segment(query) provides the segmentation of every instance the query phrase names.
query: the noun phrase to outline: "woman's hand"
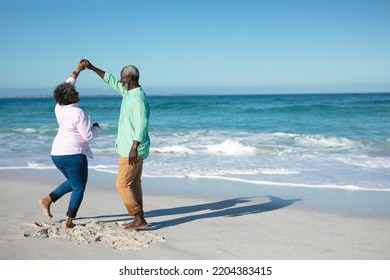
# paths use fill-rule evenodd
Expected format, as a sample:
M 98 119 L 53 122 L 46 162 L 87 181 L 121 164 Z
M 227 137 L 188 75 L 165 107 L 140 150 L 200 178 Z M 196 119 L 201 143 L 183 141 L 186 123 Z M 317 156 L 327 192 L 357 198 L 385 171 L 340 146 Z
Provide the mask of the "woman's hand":
M 77 72 L 79 73 L 84 70 L 86 69 L 86 62 L 82 60 L 81 60 L 76 69 Z
M 86 68 L 91 69 L 92 69 L 93 65 L 89 62 L 90 61 L 86 59 L 82 59 L 80 62 L 80 65 L 82 62 L 85 68 L 84 69 Z

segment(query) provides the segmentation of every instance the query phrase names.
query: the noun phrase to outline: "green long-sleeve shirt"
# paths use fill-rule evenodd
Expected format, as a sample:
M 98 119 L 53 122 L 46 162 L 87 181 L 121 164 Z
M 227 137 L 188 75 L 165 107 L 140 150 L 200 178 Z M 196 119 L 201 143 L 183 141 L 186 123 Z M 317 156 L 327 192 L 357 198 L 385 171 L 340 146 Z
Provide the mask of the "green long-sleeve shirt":
M 148 130 L 150 110 L 146 95 L 145 94 L 141 87 L 130 90 L 126 90 L 118 79 L 110 73 L 105 72 L 104 81 L 105 82 L 122 95 L 122 100 L 118 125 L 118 130 L 116 142 L 116 152 L 122 157 L 128 157 L 134 140 L 140 142 L 138 149 L 138 156 L 145 159 L 149 156 L 150 140 Z

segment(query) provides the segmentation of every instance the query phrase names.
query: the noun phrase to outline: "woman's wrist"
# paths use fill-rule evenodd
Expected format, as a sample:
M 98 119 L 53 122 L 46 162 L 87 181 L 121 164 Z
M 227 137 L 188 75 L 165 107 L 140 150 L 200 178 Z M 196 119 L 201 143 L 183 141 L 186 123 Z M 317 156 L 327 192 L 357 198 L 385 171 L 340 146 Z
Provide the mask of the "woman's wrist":
M 74 72 L 73 70 L 72 76 L 73 78 L 77 78 L 80 73 L 83 69 L 80 69 L 78 66 Z

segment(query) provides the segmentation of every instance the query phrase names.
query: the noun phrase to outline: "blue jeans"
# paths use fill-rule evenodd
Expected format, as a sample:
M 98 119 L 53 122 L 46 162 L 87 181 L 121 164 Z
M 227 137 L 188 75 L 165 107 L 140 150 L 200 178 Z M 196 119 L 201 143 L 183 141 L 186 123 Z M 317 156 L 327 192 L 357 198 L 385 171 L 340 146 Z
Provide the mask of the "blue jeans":
M 85 189 L 88 177 L 88 163 L 86 155 L 82 154 L 78 154 L 74 155 L 52 156 L 52 160 L 56 167 L 63 173 L 67 180 L 60 185 L 54 190 L 49 195 L 52 201 L 54 202 L 61 198 L 66 193 L 72 192 L 69 203 L 68 210 L 66 214 L 68 217 L 75 218 L 78 210 L 83 199 Z

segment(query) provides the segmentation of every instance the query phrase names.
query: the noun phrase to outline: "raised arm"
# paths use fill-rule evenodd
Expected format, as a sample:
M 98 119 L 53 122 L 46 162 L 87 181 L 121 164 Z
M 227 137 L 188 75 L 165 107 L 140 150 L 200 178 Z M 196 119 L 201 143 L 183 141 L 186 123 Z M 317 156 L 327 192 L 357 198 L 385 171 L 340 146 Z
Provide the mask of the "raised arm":
M 85 67 L 85 62 L 81 61 L 80 62 L 76 68 L 70 76 L 66 81 L 68 83 L 72 83 L 70 84 L 75 85 L 76 81 L 77 78 L 80 73 L 80 72 L 84 70 L 86 66 Z
M 102 70 L 96 67 L 89 62 L 90 61 L 86 59 L 82 59 L 80 62 L 80 63 L 84 63 L 86 68 L 87 68 L 93 71 L 99 76 L 103 79 L 104 79 L 105 71 Z

